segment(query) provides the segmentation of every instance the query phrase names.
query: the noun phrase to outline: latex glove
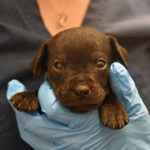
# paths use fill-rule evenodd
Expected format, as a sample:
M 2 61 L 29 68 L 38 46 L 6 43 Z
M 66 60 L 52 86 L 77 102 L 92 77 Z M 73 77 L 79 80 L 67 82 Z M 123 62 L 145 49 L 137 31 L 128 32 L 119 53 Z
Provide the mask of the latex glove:
M 99 119 L 98 110 L 89 113 L 83 114 L 76 114 L 71 112 L 67 109 L 62 106 L 55 96 L 52 89 L 47 81 L 42 84 L 39 90 L 39 99 L 42 110 L 45 113 L 41 115 L 38 113 L 32 113 L 28 114 L 23 112 L 20 112 L 15 109 L 18 127 L 22 138 L 35 149 L 40 150 L 100 150 L 150 150 L 150 120 L 148 112 L 138 93 L 138 92 L 132 79 L 125 68 L 119 63 L 113 63 L 110 68 L 110 78 L 113 90 L 126 108 L 130 118 L 130 122 L 123 129 L 117 130 L 112 130 L 101 125 Z M 8 99 L 16 92 L 23 90 L 24 92 L 25 88 L 22 84 L 15 80 L 9 82 L 7 95 Z M 17 85 L 15 89 L 14 87 Z

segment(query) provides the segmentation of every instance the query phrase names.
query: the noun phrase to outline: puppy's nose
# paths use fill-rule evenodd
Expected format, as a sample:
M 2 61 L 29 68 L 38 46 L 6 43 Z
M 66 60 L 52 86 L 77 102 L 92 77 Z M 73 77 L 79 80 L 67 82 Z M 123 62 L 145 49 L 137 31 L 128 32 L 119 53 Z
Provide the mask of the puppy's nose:
M 89 93 L 89 87 L 85 85 L 77 85 L 74 90 L 74 91 L 77 96 L 82 98 L 87 96 Z

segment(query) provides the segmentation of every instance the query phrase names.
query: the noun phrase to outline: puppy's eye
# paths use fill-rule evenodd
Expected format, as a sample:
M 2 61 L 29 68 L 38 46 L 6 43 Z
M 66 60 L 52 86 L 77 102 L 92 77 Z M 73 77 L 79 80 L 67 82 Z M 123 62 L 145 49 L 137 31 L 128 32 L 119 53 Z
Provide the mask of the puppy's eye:
M 97 63 L 97 68 L 103 68 L 105 65 L 105 61 L 103 59 L 99 59 Z
M 63 70 L 64 69 L 64 65 L 60 62 L 55 62 L 54 65 L 55 68 L 59 70 Z

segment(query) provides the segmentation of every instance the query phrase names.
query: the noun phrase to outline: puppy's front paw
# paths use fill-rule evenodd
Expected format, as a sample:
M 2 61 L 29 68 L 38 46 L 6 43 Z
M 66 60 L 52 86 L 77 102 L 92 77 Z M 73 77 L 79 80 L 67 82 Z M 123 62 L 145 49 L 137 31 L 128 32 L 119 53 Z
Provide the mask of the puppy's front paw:
M 109 100 L 109 101 L 104 103 L 100 110 L 100 115 L 101 121 L 103 125 L 108 127 L 112 129 L 120 129 L 124 127 L 125 125 L 129 123 L 129 118 L 127 113 L 123 105 L 117 100 Z
M 10 100 L 13 105 L 17 110 L 21 111 L 30 112 L 37 111 L 39 104 L 38 102 L 37 91 L 31 91 L 33 92 L 28 91 L 30 92 L 24 92 L 18 93 L 11 97 L 11 100 Z

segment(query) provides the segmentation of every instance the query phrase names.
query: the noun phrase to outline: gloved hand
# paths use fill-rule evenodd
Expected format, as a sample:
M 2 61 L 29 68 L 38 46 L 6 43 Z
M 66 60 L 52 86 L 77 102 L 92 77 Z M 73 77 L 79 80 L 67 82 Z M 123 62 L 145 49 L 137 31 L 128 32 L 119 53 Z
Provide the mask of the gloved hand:
M 112 87 L 114 91 L 120 100 L 123 105 L 125 106 L 130 118 L 130 122 L 123 129 L 117 130 L 112 130 L 102 125 L 101 124 L 99 119 L 98 110 L 95 110 L 89 113 L 83 114 L 76 114 L 71 112 L 67 109 L 62 106 L 55 96 L 52 89 L 46 80 L 41 86 L 38 93 L 39 100 L 43 113 L 44 114 L 34 113 L 30 113 L 19 112 L 14 108 L 16 114 L 17 122 L 21 137 L 24 140 L 36 150 L 131 150 L 150 150 L 150 118 L 147 110 L 141 98 L 138 93 L 137 89 L 134 82 L 125 68 L 121 64 L 117 63 L 113 63 L 110 68 L 110 79 Z M 10 99 L 15 93 L 20 92 L 25 90 L 25 87 L 19 82 L 15 80 L 11 80 L 8 84 L 7 98 Z

